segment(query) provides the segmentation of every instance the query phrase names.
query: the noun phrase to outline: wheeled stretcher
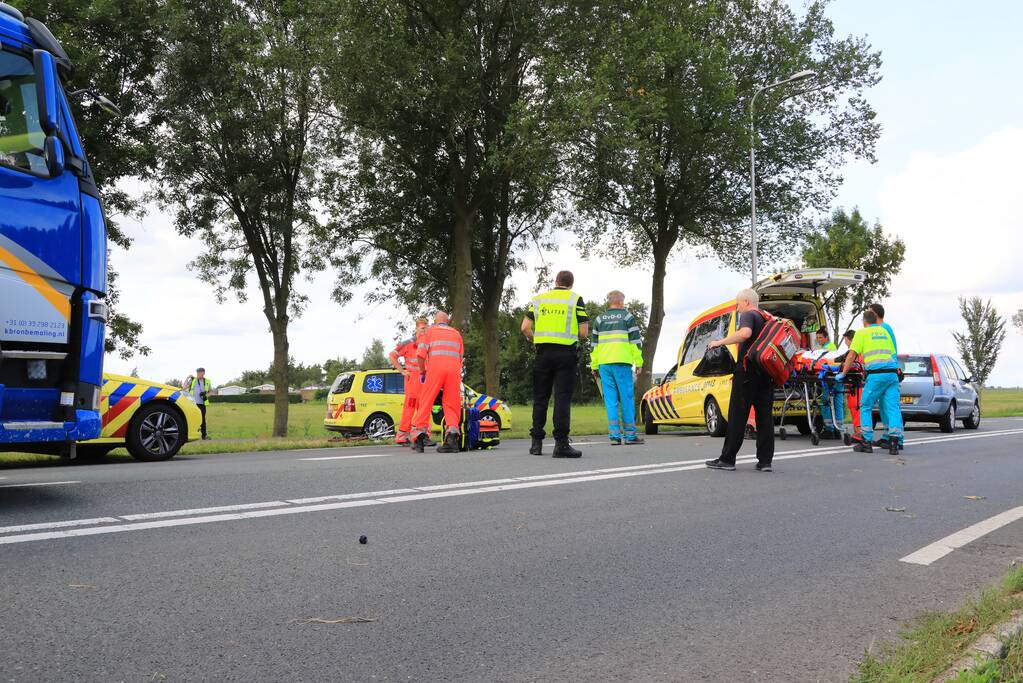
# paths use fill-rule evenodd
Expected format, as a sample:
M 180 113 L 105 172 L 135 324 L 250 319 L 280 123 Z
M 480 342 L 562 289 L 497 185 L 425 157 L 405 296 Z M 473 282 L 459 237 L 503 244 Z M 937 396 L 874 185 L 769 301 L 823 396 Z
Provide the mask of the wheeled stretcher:
M 779 435 L 781 439 L 786 439 L 785 418 L 790 410 L 805 407 L 811 442 L 815 446 L 821 441 L 822 428 L 829 428 L 832 433 L 840 435 L 846 445 L 861 439 L 859 419 L 860 398 L 864 377 L 862 366 L 855 364 L 842 382 L 836 381 L 845 355 L 840 352 L 812 351 L 802 351 L 796 354 L 790 376 L 781 390 L 785 399 L 779 416 L 781 424 Z M 838 420 L 838 403 L 844 400 L 854 422 L 851 430 Z

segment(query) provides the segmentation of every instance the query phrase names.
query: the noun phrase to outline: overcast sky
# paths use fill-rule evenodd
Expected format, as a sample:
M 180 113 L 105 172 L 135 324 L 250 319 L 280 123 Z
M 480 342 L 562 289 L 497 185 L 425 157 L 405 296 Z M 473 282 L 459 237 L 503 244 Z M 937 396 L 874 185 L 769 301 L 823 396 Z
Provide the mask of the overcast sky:
M 956 300 L 961 295 L 989 297 L 1006 318 L 1023 307 L 1023 270 L 1019 266 L 1023 231 L 1023 213 L 1019 209 L 1023 152 L 1023 89 L 1020 85 L 1023 45 L 1017 32 L 1023 24 L 1023 2 L 966 3 L 955 0 L 836 0 L 828 10 L 839 35 L 866 35 L 883 57 L 883 81 L 868 94 L 883 127 L 875 164 L 852 164 L 845 169 L 845 181 L 834 206 L 858 206 L 866 218 L 906 241 L 908 257 L 886 304 L 902 350 L 955 353 L 951 331 L 962 327 Z M 107 358 L 107 370 L 126 373 L 136 366 L 141 376 L 158 381 L 180 378 L 202 364 L 215 384 L 224 383 L 247 369 L 268 367 L 272 359 L 272 344 L 255 290 L 248 303 L 217 304 L 212 292 L 186 266 L 201 250 L 200 243 L 177 236 L 168 217 L 154 210 L 144 220 L 124 226 L 135 242 L 127 253 L 115 248 L 111 258 L 120 275 L 121 311 L 144 324 L 143 342 L 152 348 L 151 356 L 127 360 Z M 335 356 L 358 357 L 375 336 L 390 344 L 403 317 L 388 305 L 366 306 L 360 293 L 343 309 L 329 299 L 333 276 L 327 272 L 298 286 L 311 298 L 305 314 L 291 325 L 291 353 L 299 362 L 316 363 Z M 714 261 L 679 257 L 671 262 L 666 281 L 666 318 L 654 370 L 662 373 L 673 361 L 683 331 L 695 314 L 724 300 L 748 282 L 748 274 L 727 271 Z M 545 261 L 576 272 L 576 288 L 586 299 L 600 300 L 611 287 L 625 290 L 627 297 L 650 301 L 650 270 L 617 268 L 614 263 L 580 260 L 571 235 L 563 237 L 557 254 L 526 254 L 532 268 Z M 988 382 L 995 386 L 1023 386 L 1023 335 L 1010 328 L 1000 360 Z M 535 279 L 529 271 L 514 277 L 521 300 L 526 301 Z M 794 261 L 801 245 L 794 245 Z

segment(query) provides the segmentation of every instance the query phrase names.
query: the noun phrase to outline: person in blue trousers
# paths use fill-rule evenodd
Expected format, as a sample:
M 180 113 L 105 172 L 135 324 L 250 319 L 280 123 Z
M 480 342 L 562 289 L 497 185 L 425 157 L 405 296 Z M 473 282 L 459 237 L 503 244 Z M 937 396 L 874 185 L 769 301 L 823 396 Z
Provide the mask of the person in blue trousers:
M 879 422 L 874 429 L 874 433 L 880 433 L 881 436 L 872 444 L 885 449 L 889 448 L 888 431 L 889 419 L 889 409 L 882 404 L 879 409 Z M 881 303 L 872 303 L 867 307 L 877 315 L 878 321 L 878 325 L 887 330 L 892 340 L 896 355 L 898 354 L 898 346 L 894 331 L 890 325 L 885 322 L 885 309 Z M 901 405 L 899 410 L 901 418 Z
M 612 445 L 635 445 L 643 443 L 643 439 L 637 436 L 634 391 L 635 372 L 643 365 L 641 332 L 638 323 L 633 315 L 625 309 L 625 295 L 616 289 L 608 294 L 606 311 L 597 316 L 591 328 L 592 341 L 591 368 L 601 386 L 607 414 L 609 437 Z
M 835 379 L 841 382 L 857 358 L 861 358 L 866 376 L 860 406 L 860 417 L 863 440 L 852 446 L 855 452 L 872 453 L 873 426 L 872 415 L 874 406 L 878 404 L 889 418 L 888 431 L 890 453 L 897 454 L 903 443 L 903 422 L 900 408 L 899 367 L 894 341 L 890 333 L 879 324 L 877 314 L 869 308 L 863 314 L 864 327 L 856 332 L 841 372 Z
M 821 400 L 822 417 L 824 421 L 824 430 L 821 437 L 835 439 L 841 438 L 841 434 L 844 427 L 844 393 L 838 390 L 836 386 L 825 384 L 822 391 Z M 816 333 L 817 349 L 829 352 L 837 352 L 837 346 L 830 339 L 828 329 L 820 328 Z M 832 403 L 834 407 L 834 421 L 832 417 Z

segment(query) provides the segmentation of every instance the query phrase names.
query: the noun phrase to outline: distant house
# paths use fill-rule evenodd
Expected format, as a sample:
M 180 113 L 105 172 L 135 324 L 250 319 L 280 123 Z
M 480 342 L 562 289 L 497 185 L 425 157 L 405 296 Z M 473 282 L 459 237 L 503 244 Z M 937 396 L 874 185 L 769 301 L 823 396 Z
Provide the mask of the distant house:
M 273 394 L 275 391 L 275 385 L 272 383 L 268 383 L 255 386 L 248 390 L 248 391 L 252 393 L 267 394 Z
M 246 393 L 247 388 L 239 385 L 228 385 L 216 389 L 215 393 L 216 395 L 227 396 L 240 395 Z

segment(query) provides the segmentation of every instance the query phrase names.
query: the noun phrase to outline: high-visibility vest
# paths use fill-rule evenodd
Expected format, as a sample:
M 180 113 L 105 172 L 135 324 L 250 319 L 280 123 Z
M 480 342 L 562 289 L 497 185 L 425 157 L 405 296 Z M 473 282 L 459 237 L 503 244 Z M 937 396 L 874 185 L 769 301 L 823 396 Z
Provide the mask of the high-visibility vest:
M 203 402 L 204 405 L 209 405 L 209 399 L 208 397 L 211 385 L 209 380 L 203 377 L 203 384 L 202 391 L 207 392 L 207 398 Z M 194 398 L 194 390 L 196 382 L 196 378 L 192 378 L 187 389 L 188 395 Z
M 862 355 L 864 367 L 868 370 L 889 369 L 898 367 L 896 347 L 889 332 L 883 327 L 877 324 L 858 329 L 850 348 L 854 351 Z
M 643 363 L 641 344 L 640 329 L 634 317 L 625 309 L 609 309 L 597 317 L 592 324 L 592 336 L 591 367 L 596 368 L 604 364 L 622 363 L 642 367 Z
M 577 343 L 579 336 L 579 329 L 576 308 L 581 297 L 569 289 L 553 289 L 538 295 L 533 299 L 532 306 L 534 317 L 534 344 L 548 344 L 571 345 Z
M 828 341 L 823 345 L 822 349 L 828 351 L 837 351 L 837 348 L 834 342 Z

